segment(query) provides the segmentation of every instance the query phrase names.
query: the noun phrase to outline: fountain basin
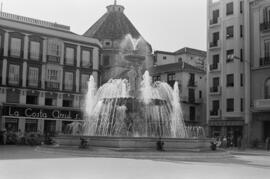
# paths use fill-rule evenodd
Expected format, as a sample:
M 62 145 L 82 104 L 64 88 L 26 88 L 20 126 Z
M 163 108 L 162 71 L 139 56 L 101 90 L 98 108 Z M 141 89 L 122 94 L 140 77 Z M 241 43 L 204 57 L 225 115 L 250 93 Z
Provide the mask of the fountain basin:
M 58 136 L 54 138 L 55 142 L 61 146 L 80 146 L 80 138 L 83 138 L 87 140 L 90 148 L 93 147 L 116 148 L 119 149 L 140 149 L 145 150 L 147 149 L 156 150 L 156 143 L 158 140 L 158 138 L 144 137 L 114 137 L 92 136 L 81 136 L 61 135 L 63 136 Z M 203 151 L 210 150 L 210 144 L 212 140 L 204 138 L 200 139 L 196 138 L 161 138 L 164 143 L 164 149 L 167 151 Z

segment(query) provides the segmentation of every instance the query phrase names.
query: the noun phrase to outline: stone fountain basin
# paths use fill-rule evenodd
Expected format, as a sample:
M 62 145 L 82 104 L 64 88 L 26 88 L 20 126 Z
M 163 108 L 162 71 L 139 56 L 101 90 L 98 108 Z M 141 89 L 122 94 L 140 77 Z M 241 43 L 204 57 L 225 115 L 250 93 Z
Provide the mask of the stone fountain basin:
M 61 146 L 80 146 L 80 138 L 83 138 L 87 140 L 90 148 L 93 147 L 116 148 L 123 149 L 151 149 L 156 150 L 156 143 L 158 140 L 158 138 L 144 137 L 114 137 L 92 136 L 80 136 L 64 135 L 54 137 L 54 141 Z M 167 151 L 203 151 L 210 150 L 210 144 L 212 140 L 205 138 L 200 139 L 196 138 L 161 138 L 164 143 L 164 149 Z

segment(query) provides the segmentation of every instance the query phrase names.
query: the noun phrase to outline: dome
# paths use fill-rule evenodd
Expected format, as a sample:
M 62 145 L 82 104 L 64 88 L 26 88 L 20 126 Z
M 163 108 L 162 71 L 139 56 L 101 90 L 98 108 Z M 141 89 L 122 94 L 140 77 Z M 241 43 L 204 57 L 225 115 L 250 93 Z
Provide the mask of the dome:
M 119 40 L 123 39 L 126 35 L 126 34 L 130 34 L 134 38 L 139 38 L 141 35 L 124 13 L 124 7 L 115 3 L 114 5 L 107 6 L 107 12 L 92 26 L 84 33 L 84 36 L 95 38 L 102 40 L 108 39 L 113 40 Z

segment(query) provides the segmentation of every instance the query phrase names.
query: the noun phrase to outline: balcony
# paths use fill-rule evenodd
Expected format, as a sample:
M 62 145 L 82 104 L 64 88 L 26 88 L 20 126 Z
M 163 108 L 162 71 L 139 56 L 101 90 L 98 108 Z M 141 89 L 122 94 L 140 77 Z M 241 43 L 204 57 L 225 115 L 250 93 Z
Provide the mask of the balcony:
M 270 99 L 257 99 L 259 100 L 255 100 L 254 103 L 254 108 L 257 110 L 269 110 L 270 108 Z
M 46 89 L 57 90 L 59 90 L 60 84 L 57 82 L 45 82 Z
M 260 29 L 262 32 L 269 31 L 270 29 L 270 22 L 264 22 L 260 24 Z
M 195 104 L 199 104 L 203 103 L 203 99 L 201 98 L 196 98 L 193 96 L 181 96 L 180 99 L 180 101 L 184 103 Z
M 270 66 L 270 57 L 263 57 L 261 58 L 260 59 L 260 64 L 261 68 L 263 66 Z
M 215 40 L 217 41 L 210 42 L 209 47 L 210 49 L 219 48 L 220 46 L 219 40 Z
M 3 48 L 0 48 L 0 57 L 2 57 L 4 53 L 3 54 L 4 50 Z
M 221 117 L 221 110 L 217 109 L 213 110 L 211 110 L 210 113 L 210 117 L 215 118 L 217 118 Z
M 209 25 L 211 26 L 218 25 L 220 21 L 220 18 L 213 18 L 212 20 L 211 18 Z
M 213 86 L 215 87 L 210 87 L 210 95 L 220 95 L 221 93 L 221 87 L 219 86 Z
M 220 71 L 220 67 L 219 63 L 215 63 L 217 64 L 212 64 L 209 66 L 210 72 L 216 71 Z
M 47 55 L 47 61 L 50 62 L 55 63 L 59 63 L 60 61 L 60 57 L 58 56 Z
M 197 87 L 198 85 L 198 83 L 197 82 L 193 80 L 189 80 L 188 85 L 188 87 Z

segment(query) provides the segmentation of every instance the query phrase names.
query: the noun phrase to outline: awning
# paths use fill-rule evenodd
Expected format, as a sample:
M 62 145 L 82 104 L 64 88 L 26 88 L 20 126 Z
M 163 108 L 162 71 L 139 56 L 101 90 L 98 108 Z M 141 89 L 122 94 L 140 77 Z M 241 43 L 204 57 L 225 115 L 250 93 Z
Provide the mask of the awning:
M 245 120 L 210 120 L 209 122 L 209 126 L 243 126 L 245 124 L 244 121 Z

